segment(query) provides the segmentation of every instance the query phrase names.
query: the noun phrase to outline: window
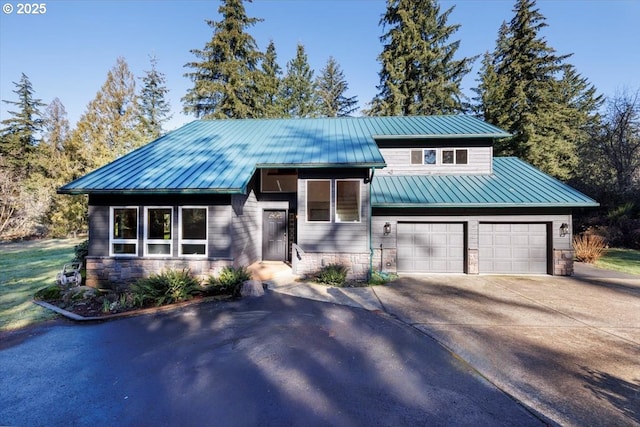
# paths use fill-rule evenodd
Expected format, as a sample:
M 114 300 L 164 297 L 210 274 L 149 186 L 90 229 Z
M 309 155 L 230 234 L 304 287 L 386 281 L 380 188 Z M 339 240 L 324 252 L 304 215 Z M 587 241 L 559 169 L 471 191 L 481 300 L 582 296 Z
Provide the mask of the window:
M 137 256 L 138 231 L 138 211 L 137 207 L 112 207 L 110 214 L 110 255 Z
M 145 209 L 145 255 L 168 256 L 172 256 L 172 208 L 168 207 L 154 208 L 149 207 Z
M 207 232 L 208 228 L 207 207 L 180 207 L 180 240 L 179 245 L 180 251 L 180 255 L 189 256 L 207 256 L 208 241 Z
M 442 164 L 468 164 L 468 149 L 451 149 L 449 150 L 442 150 Z
M 289 193 L 293 193 L 297 192 L 297 169 L 261 169 L 261 192 Z
M 335 204 L 336 222 L 360 222 L 360 181 L 356 180 L 336 180 L 336 202 Z
M 435 165 L 436 163 L 436 150 L 434 149 L 425 149 L 424 152 L 424 164 L 427 165 Z
M 418 165 L 422 164 L 429 165 L 436 165 L 436 149 L 422 149 L 418 150 L 411 150 L 411 165 Z
M 411 164 L 422 164 L 423 159 L 422 158 L 422 150 L 411 150 Z
M 307 183 L 306 206 L 306 211 L 307 221 L 330 222 L 331 220 L 331 180 L 309 180 Z

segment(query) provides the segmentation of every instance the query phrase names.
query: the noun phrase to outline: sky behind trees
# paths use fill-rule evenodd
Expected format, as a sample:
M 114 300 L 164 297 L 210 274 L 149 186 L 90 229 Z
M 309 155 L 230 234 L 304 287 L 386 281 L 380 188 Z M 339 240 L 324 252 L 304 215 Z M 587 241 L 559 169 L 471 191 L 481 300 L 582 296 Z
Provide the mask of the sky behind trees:
M 124 57 L 135 75 L 141 78 L 150 67 L 149 57 L 154 54 L 158 60 L 157 69 L 166 75 L 173 117 L 164 127 L 169 131 L 195 118 L 183 114 L 181 100 L 192 83 L 183 75 L 187 70 L 183 65 L 195 59 L 189 49 L 200 49 L 211 39 L 212 29 L 204 23 L 205 19 L 219 20 L 219 1 L 192 0 L 73 1 L 57 0 L 46 2 L 46 13 L 39 15 L 17 14 L 17 1 L 3 1 L 13 6 L 12 14 L 0 13 L 0 98 L 15 101 L 14 86 L 23 71 L 29 77 L 37 97 L 48 103 L 57 96 L 65 106 L 73 126 L 99 90 L 119 56 Z M 248 16 L 265 19 L 249 30 L 261 51 L 265 50 L 270 40 L 274 41 L 281 68 L 295 56 L 297 43 L 303 44 L 316 77 L 325 64 L 332 55 L 342 69 L 349 86 L 348 96 L 358 96 L 360 110 L 365 108 L 377 92 L 379 65 L 376 58 L 383 48 L 378 38 L 384 33 L 378 23 L 386 8 L 385 0 L 256 0 L 245 5 Z M 604 95 L 614 95 L 616 90 L 627 88 L 634 90 L 640 88 L 640 51 L 639 0 L 538 0 L 538 6 L 549 26 L 544 32 L 548 44 L 560 54 L 575 54 L 567 60 Z M 462 24 L 453 38 L 461 40 L 458 56 L 474 56 L 494 49 L 500 23 L 512 19 L 514 0 L 440 0 L 441 11 L 456 6 L 447 24 Z M 465 94 L 473 96 L 469 88 L 476 86 L 479 59 L 463 83 Z M 7 118 L 7 104 L 0 105 L 0 119 Z

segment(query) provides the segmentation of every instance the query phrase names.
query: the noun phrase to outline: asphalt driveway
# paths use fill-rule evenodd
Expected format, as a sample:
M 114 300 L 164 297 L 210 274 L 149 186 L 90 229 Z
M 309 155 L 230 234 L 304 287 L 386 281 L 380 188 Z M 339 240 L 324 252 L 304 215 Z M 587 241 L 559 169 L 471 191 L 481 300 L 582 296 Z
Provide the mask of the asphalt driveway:
M 374 426 L 458 425 L 539 426 L 543 422 L 429 337 L 383 313 L 269 292 L 264 297 L 223 303 L 204 303 L 172 312 L 91 324 L 74 324 L 63 320 L 0 337 L 0 425 L 51 426 Z
M 468 362 L 498 387 L 561 425 L 582 426 L 640 425 L 640 277 L 613 273 L 579 266 L 574 277 L 527 276 L 523 277 L 497 276 L 438 276 L 427 278 L 402 278 L 388 286 L 376 287 L 374 291 L 385 311 L 423 331 Z

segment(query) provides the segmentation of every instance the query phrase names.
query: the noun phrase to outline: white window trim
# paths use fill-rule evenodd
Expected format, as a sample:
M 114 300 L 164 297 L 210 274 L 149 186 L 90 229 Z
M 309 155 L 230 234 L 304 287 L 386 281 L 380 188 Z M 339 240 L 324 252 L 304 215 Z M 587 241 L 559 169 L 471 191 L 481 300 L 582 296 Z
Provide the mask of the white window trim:
M 325 223 L 332 223 L 334 206 L 332 194 L 333 192 L 333 179 L 307 179 L 305 185 L 305 222 L 318 224 Z M 329 204 L 330 202 L 329 211 L 329 221 L 310 220 L 309 217 L 308 203 L 309 197 L 309 190 L 308 186 L 309 182 L 329 182 Z
M 437 148 L 413 148 L 409 150 L 409 166 L 426 166 L 430 167 L 439 165 L 440 163 L 441 150 Z M 431 150 L 435 151 L 435 160 L 436 160 L 434 164 L 428 164 L 424 163 L 424 156 L 426 150 Z M 412 163 L 412 152 L 416 150 L 421 150 L 421 158 L 420 156 L 421 162 L 419 163 Z
M 144 213 L 143 236 L 144 256 L 146 257 L 173 257 L 174 223 L 174 210 L 172 206 L 144 206 Z M 148 239 L 148 211 L 151 209 L 166 209 L 170 210 L 171 214 L 171 240 L 157 239 Z M 158 244 L 169 245 L 169 254 L 150 254 L 148 251 L 148 244 Z
M 110 206 L 109 225 L 109 255 L 112 257 L 138 257 L 138 253 L 139 249 L 138 245 L 139 235 L 139 206 Z M 136 213 L 136 239 L 118 239 L 113 237 L 114 225 L 114 209 L 134 209 Z M 114 253 L 113 248 L 114 244 L 135 244 L 135 253 L 131 254 L 121 253 Z
M 179 256 L 189 258 L 204 258 L 208 257 L 209 241 L 209 210 L 208 206 L 179 206 L 178 224 L 179 234 L 178 248 Z M 205 239 L 183 239 L 182 232 L 183 228 L 182 225 L 183 209 L 204 209 L 206 213 L 205 216 Z M 183 244 L 204 244 L 205 250 L 205 254 L 183 254 L 182 249 Z
M 448 166 L 463 165 L 468 165 L 469 163 L 469 149 L 467 148 L 443 148 L 440 150 L 440 154 L 439 158 L 441 162 L 442 165 L 446 167 Z M 453 163 L 444 163 L 442 160 L 443 152 L 445 151 L 453 151 Z M 457 152 L 462 150 L 467 151 L 467 163 L 458 163 L 457 160 Z
M 353 224 L 361 223 L 362 219 L 362 187 L 360 179 L 335 179 L 335 190 L 333 191 L 334 197 L 333 209 L 334 213 L 334 218 L 336 223 Z M 355 221 L 343 221 L 339 219 L 337 209 L 337 198 L 338 194 L 337 183 L 340 182 L 358 182 L 357 190 L 358 188 L 358 216 L 359 220 Z

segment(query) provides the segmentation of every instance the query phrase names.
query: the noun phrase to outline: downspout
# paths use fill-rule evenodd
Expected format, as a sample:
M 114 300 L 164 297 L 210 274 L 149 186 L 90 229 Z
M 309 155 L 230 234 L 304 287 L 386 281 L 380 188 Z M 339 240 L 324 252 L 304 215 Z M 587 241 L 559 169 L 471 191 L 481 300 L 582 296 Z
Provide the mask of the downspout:
M 371 172 L 369 179 L 369 213 L 368 217 L 369 225 L 368 223 L 369 233 L 369 244 L 370 248 L 369 265 L 368 280 L 372 279 L 373 271 L 373 257 L 372 232 L 372 182 L 375 171 L 372 167 Z

